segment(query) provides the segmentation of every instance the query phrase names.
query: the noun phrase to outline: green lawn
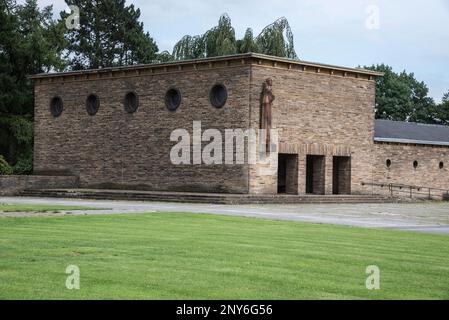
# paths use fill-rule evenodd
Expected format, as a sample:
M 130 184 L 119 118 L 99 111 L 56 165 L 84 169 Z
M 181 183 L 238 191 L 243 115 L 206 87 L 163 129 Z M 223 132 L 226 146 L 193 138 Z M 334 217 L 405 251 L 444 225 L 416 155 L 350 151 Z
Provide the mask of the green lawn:
M 38 205 L 34 204 L 30 205 L 20 204 L 10 204 L 0 203 L 0 212 L 46 212 L 65 211 L 88 210 L 101 210 L 101 208 L 93 208 L 81 206 L 76 206 L 54 205 Z
M 158 213 L 134 215 L 103 215 L 0 219 L 0 299 L 95 299 L 135 299 L 343 299 L 428 298 L 449 299 L 449 236 L 396 231 L 377 230 L 247 218 L 197 214 Z M 381 289 L 372 291 L 365 288 L 365 268 L 369 265 L 378 265 L 381 271 Z M 65 288 L 66 275 L 65 270 L 68 265 L 79 265 L 81 276 L 81 290 L 69 290 Z

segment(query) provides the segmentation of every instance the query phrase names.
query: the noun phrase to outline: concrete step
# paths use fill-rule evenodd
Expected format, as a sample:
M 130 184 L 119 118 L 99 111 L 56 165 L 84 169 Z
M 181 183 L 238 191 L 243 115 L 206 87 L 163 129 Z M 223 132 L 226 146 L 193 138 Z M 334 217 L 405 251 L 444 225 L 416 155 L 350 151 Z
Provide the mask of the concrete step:
M 20 193 L 21 196 L 40 197 L 73 198 L 106 200 L 104 199 L 115 200 L 152 201 L 165 202 L 207 203 L 222 204 L 285 204 L 318 203 L 376 203 L 397 202 L 397 199 L 380 196 L 364 195 L 265 195 L 233 194 L 217 194 L 197 193 L 175 192 L 165 192 L 122 190 L 82 189 L 29 189 Z

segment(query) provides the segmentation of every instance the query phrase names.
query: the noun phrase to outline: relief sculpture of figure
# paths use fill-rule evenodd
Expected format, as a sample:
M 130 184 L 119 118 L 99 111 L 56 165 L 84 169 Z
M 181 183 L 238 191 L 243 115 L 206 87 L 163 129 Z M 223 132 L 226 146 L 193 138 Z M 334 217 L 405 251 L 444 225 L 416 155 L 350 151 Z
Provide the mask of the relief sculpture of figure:
M 265 129 L 266 139 L 266 152 L 267 154 L 271 151 L 270 144 L 271 144 L 270 139 L 270 130 L 272 127 L 272 104 L 275 99 L 272 90 L 272 78 L 267 78 L 263 84 L 263 87 L 261 95 L 261 110 L 260 129 Z

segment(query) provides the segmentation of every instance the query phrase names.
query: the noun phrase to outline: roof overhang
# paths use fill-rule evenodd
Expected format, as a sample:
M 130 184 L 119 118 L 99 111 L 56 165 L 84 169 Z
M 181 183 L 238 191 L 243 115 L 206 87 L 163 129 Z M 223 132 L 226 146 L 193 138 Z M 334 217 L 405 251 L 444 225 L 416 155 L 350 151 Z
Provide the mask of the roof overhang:
M 439 141 L 433 141 L 419 140 L 407 139 L 389 138 L 385 138 L 375 137 L 374 140 L 376 142 L 396 143 L 401 144 L 416 144 L 423 145 L 444 146 L 449 146 L 449 142 Z
M 357 75 L 363 75 L 370 78 L 381 77 L 383 73 L 364 69 L 344 67 L 305 61 L 285 58 L 255 53 L 240 54 L 206 58 L 165 62 L 161 63 L 147 64 L 118 67 L 95 69 L 49 73 L 43 73 L 32 75 L 27 78 L 32 79 L 59 78 L 94 75 L 106 73 L 117 74 L 125 72 L 138 72 L 149 69 L 166 69 L 175 67 L 181 70 L 184 66 L 211 65 L 215 63 L 223 62 L 238 61 L 245 62 L 249 60 L 253 63 L 257 64 L 261 64 L 261 62 L 270 63 L 274 66 L 281 65 L 291 70 L 292 66 L 300 67 L 304 70 L 309 67 L 318 70 L 329 70 L 331 75 L 335 71 Z

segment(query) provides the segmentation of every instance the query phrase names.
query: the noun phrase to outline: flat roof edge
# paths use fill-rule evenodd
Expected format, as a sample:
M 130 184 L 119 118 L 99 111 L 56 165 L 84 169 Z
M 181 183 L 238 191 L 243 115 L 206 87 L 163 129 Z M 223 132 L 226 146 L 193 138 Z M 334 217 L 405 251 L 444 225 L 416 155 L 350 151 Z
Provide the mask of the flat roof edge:
M 384 73 L 361 69 L 337 66 L 287 58 L 279 57 L 256 53 L 246 53 L 244 54 L 239 54 L 205 58 L 184 60 L 180 60 L 158 63 L 133 65 L 127 66 L 102 68 L 98 69 L 91 69 L 60 72 L 48 73 L 42 73 L 28 76 L 29 79 L 36 79 L 71 76 L 111 72 L 135 70 L 139 70 L 157 67 L 165 67 L 181 65 L 188 65 L 212 62 L 214 62 L 243 59 L 259 59 L 290 64 L 315 67 L 343 71 L 380 77 Z
M 449 142 L 439 141 L 416 140 L 410 139 L 389 138 L 387 138 L 375 137 L 374 140 L 376 142 L 386 142 L 402 144 L 418 144 L 423 145 L 444 146 L 448 146 L 449 148 Z
M 380 76 L 378 77 L 384 76 L 384 73 L 365 69 L 353 68 L 333 65 L 302 60 L 297 60 L 288 58 L 273 56 L 262 54 L 256 53 L 252 53 L 252 57 L 274 61 L 277 61 L 286 63 L 302 65 L 314 67 L 319 67 L 328 69 L 344 71 L 375 76 Z

